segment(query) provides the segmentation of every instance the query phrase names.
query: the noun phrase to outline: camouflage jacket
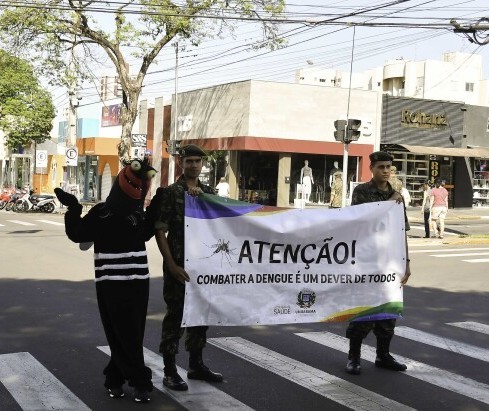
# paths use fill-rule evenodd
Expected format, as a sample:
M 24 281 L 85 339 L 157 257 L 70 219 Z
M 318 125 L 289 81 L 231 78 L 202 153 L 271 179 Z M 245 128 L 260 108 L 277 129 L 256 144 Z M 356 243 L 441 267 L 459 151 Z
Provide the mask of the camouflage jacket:
M 389 182 L 393 189 L 398 192 L 401 193 L 402 187 L 403 189 L 403 184 L 401 180 L 396 176 L 392 176 L 389 178 Z
M 387 201 L 392 195 L 395 191 L 389 182 L 387 183 L 388 187 L 388 191 L 383 191 L 379 189 L 373 179 L 368 182 L 357 185 L 354 190 L 352 196 L 351 205 L 356 205 L 365 203 L 374 202 Z M 406 226 L 406 230 L 409 230 L 409 225 L 407 217 L 405 205 L 404 206 L 404 217 Z
M 333 200 L 331 204 L 331 207 L 341 207 L 342 205 L 342 189 L 343 184 L 341 178 L 340 180 L 336 180 L 333 185 L 331 194 L 333 195 L 334 193 L 334 197 Z
M 174 183 L 165 188 L 159 188 L 154 196 L 156 217 L 154 226 L 156 230 L 162 230 L 168 233 L 167 237 L 171 253 L 175 261 L 178 265 L 183 266 L 184 262 L 184 256 L 185 240 L 184 236 L 185 198 L 185 193 L 189 190 L 183 175 Z M 201 184 L 199 180 L 198 185 L 204 193 L 214 194 L 214 190 L 210 186 Z
M 383 191 L 379 190 L 376 184 L 372 178 L 369 182 L 357 185 L 354 190 L 352 196 L 351 205 L 356 205 L 365 203 L 374 202 L 384 201 L 388 200 L 395 191 L 389 181 L 388 184 L 388 191 Z

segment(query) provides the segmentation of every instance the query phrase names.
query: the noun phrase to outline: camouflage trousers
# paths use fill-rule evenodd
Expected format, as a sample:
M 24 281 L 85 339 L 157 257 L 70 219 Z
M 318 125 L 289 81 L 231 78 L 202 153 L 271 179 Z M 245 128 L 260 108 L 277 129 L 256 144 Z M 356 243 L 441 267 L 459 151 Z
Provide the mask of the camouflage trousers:
M 204 326 L 182 328 L 181 325 L 184 305 L 185 285 L 179 282 L 170 274 L 166 273 L 164 268 L 164 276 L 163 297 L 167 306 L 167 310 L 162 323 L 162 331 L 159 352 L 165 355 L 174 355 L 178 353 L 179 349 L 179 341 L 186 330 L 185 343 L 186 350 L 191 352 L 201 350 L 206 346 L 206 334 L 208 327 Z
M 356 321 L 350 322 L 347 328 L 346 333 L 346 337 L 350 339 L 364 339 L 372 329 L 377 338 L 390 338 L 394 335 L 394 331 L 396 323 L 396 319 L 385 319 L 387 320 L 369 321 Z

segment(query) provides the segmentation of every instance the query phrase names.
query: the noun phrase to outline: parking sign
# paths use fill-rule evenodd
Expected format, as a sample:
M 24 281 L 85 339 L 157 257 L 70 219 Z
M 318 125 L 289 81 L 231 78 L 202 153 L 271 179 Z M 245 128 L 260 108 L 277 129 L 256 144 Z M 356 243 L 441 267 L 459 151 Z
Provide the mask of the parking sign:
M 78 158 L 78 151 L 76 147 L 70 147 L 65 149 L 67 150 L 65 151 L 66 155 L 66 165 L 69 166 L 77 166 Z
M 47 167 L 48 156 L 47 151 L 48 150 L 37 150 L 36 153 L 36 168 L 43 168 Z

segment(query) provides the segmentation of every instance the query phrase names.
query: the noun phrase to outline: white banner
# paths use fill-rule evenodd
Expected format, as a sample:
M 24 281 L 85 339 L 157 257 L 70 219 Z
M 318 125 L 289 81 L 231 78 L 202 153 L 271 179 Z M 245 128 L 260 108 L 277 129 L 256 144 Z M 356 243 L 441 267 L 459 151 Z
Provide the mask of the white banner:
M 392 201 L 365 204 L 338 209 L 282 209 L 241 202 L 210 195 L 192 197 L 187 195 L 185 225 L 185 268 L 191 279 L 186 288 L 183 326 L 210 325 L 247 325 L 338 321 L 396 318 L 402 313 L 403 295 L 400 282 L 405 270 L 405 239 L 403 206 Z

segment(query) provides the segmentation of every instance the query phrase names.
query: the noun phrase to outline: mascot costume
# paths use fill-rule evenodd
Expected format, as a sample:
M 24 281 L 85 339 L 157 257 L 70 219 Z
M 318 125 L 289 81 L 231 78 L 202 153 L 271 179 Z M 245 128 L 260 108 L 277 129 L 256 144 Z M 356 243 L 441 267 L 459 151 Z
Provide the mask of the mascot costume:
M 82 207 L 75 196 L 56 187 L 55 193 L 61 203 L 68 207 L 65 217 L 65 230 L 69 239 L 79 244 L 82 250 L 89 249 L 93 242 L 94 250 L 95 280 L 98 306 L 104 330 L 111 352 L 110 360 L 104 371 L 106 387 L 111 398 L 119 398 L 124 396 L 123 385 L 127 380 L 129 386 L 134 387 L 133 399 L 137 402 L 150 402 L 148 393 L 153 390 L 151 369 L 145 366 L 143 352 L 143 343 L 149 295 L 149 270 L 145 242 L 153 236 L 153 223 L 146 218 L 144 210 L 144 201 L 150 182 L 157 172 L 149 164 L 147 159 L 132 161 L 124 166 L 118 175 L 105 202 L 97 203 L 85 216 L 81 217 Z

